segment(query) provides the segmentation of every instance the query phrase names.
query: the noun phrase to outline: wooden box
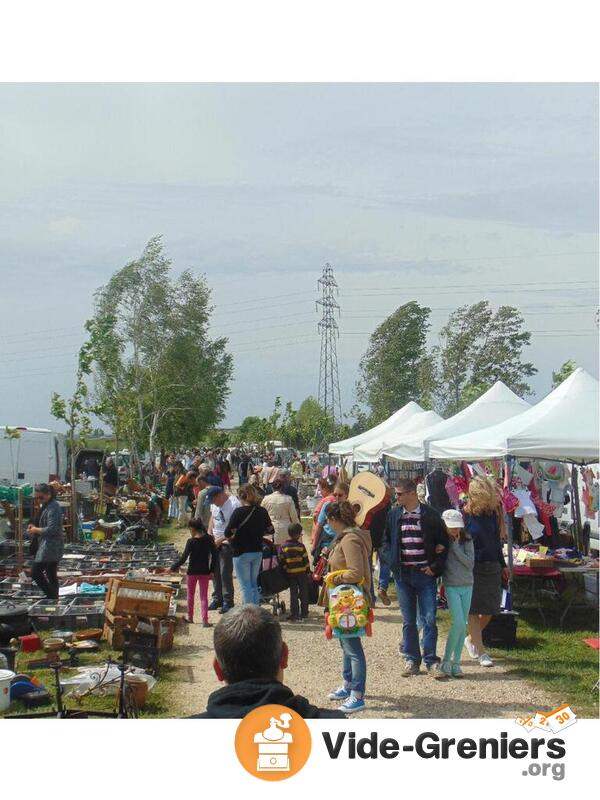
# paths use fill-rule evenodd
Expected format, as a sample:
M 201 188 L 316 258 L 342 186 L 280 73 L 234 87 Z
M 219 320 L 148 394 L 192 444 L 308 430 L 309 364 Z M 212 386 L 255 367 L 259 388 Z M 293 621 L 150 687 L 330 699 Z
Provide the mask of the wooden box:
M 105 609 L 114 614 L 131 614 L 152 617 L 167 617 L 173 590 L 170 586 L 140 581 L 135 581 L 118 578 L 112 578 L 109 583 L 105 601 Z
M 124 631 L 127 630 L 142 633 L 154 634 L 158 640 L 158 647 L 161 652 L 166 652 L 172 649 L 176 622 L 174 618 L 162 618 L 131 615 L 116 615 L 106 610 L 103 637 L 109 646 L 117 650 L 122 650 L 125 643 Z

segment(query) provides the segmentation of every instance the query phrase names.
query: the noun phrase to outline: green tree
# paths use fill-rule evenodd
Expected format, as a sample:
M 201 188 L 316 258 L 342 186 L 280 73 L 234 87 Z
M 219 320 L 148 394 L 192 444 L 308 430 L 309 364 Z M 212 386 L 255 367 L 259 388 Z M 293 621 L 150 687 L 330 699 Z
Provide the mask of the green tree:
M 577 364 L 572 360 L 570 359 L 563 363 L 559 370 L 552 372 L 552 388 L 554 389 L 570 376 L 577 368 Z
M 286 411 L 281 428 L 282 438 L 288 446 L 298 449 L 307 449 L 320 448 L 333 441 L 334 433 L 333 422 L 324 409 L 314 397 L 308 396 L 300 405 L 298 409 L 294 410 L 291 403 L 286 404 Z
M 140 257 L 118 270 L 96 294 L 94 318 L 88 322 L 92 350 L 96 393 L 103 419 L 110 423 L 116 433 L 123 432 L 135 454 L 146 448 L 153 454 L 158 447 L 172 448 L 188 442 L 199 441 L 223 418 L 233 366 L 225 338 L 210 339 L 208 333 L 211 311 L 210 292 L 204 278 L 185 271 L 176 279 L 171 276 L 172 264 L 165 254 L 161 237 L 156 236 L 149 241 Z
M 524 330 L 524 319 L 516 307 L 502 306 L 495 312 L 491 309 L 488 301 L 481 301 L 470 306 L 462 306 L 450 315 L 447 323 L 440 332 L 440 346 L 436 350 L 436 406 L 447 415 L 454 414 L 466 406 L 493 385 L 496 381 L 501 380 L 518 395 L 523 396 L 532 393 L 526 379 L 538 371 L 532 363 L 523 361 L 523 348 L 530 344 L 531 334 Z
M 426 338 L 430 325 L 429 321 L 430 309 L 419 305 L 415 300 L 401 306 L 382 323 L 371 335 L 369 345 L 359 364 L 360 377 L 357 386 L 357 398 L 370 408 L 369 425 L 379 423 L 411 400 L 420 402 L 422 391 L 420 375 L 427 357 L 426 348 Z

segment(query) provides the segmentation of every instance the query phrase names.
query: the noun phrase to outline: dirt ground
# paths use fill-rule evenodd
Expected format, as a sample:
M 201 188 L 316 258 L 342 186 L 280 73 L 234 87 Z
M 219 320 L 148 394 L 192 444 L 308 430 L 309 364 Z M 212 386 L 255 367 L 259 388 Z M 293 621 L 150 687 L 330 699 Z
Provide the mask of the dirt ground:
M 550 710 L 561 702 L 560 698 L 534 686 L 524 679 L 508 674 L 504 657 L 495 657 L 493 668 L 482 668 L 464 652 L 463 663 L 464 679 L 434 680 L 425 673 L 407 679 L 400 676 L 403 660 L 397 652 L 401 631 L 401 617 L 396 605 L 386 608 L 378 605 L 372 637 L 363 639 L 367 658 L 367 708 L 357 716 L 365 718 L 510 718 L 529 709 Z M 289 647 L 290 655 L 284 681 L 294 692 L 305 696 L 314 704 L 324 707 L 336 707 L 327 697 L 328 692 L 340 685 L 341 653 L 339 643 L 326 640 L 323 632 L 322 609 L 311 605 L 310 619 L 302 624 L 282 623 L 284 638 Z M 191 625 L 179 624 L 175 646 L 168 659 L 173 671 L 167 694 L 172 717 L 184 717 L 205 710 L 207 696 L 220 687 L 212 667 L 213 652 L 212 643 L 213 629 L 205 629 L 197 622 Z M 182 549 L 188 531 L 177 532 L 176 546 Z M 438 641 L 438 655 L 442 654 L 446 639 L 441 631 Z M 439 614 L 442 630 L 449 612 L 442 610 Z M 209 612 L 209 620 L 216 624 L 220 617 L 218 612 Z M 185 599 L 181 598 L 179 611 L 185 614 Z M 236 583 L 236 601 L 241 597 Z

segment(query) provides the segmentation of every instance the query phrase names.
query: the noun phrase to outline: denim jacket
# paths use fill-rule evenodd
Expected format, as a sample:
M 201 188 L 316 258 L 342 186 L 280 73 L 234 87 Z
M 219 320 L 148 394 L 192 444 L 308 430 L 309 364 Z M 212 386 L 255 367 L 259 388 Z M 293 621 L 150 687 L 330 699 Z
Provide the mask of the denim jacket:
M 449 538 L 445 524 L 440 514 L 431 506 L 421 502 L 420 506 L 421 522 L 421 533 L 423 537 L 425 554 L 429 566 L 436 577 L 443 573 L 449 549 Z M 400 575 L 401 559 L 400 522 L 405 509 L 403 506 L 397 505 L 391 509 L 387 517 L 380 554 L 380 558 L 383 564 L 388 565 L 396 577 Z M 436 554 L 435 549 L 438 544 L 444 545 L 444 551 Z

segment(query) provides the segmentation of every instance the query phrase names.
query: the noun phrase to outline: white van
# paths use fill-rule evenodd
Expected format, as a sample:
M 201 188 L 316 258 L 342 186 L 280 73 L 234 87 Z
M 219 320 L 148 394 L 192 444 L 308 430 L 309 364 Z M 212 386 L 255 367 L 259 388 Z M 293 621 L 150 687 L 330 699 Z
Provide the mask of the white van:
M 67 478 L 68 456 L 65 435 L 46 429 L 17 426 L 2 426 L 0 428 L 0 483 L 6 485 L 34 484 L 57 479 L 63 481 Z M 10 438 L 6 430 L 17 430 L 19 438 Z

